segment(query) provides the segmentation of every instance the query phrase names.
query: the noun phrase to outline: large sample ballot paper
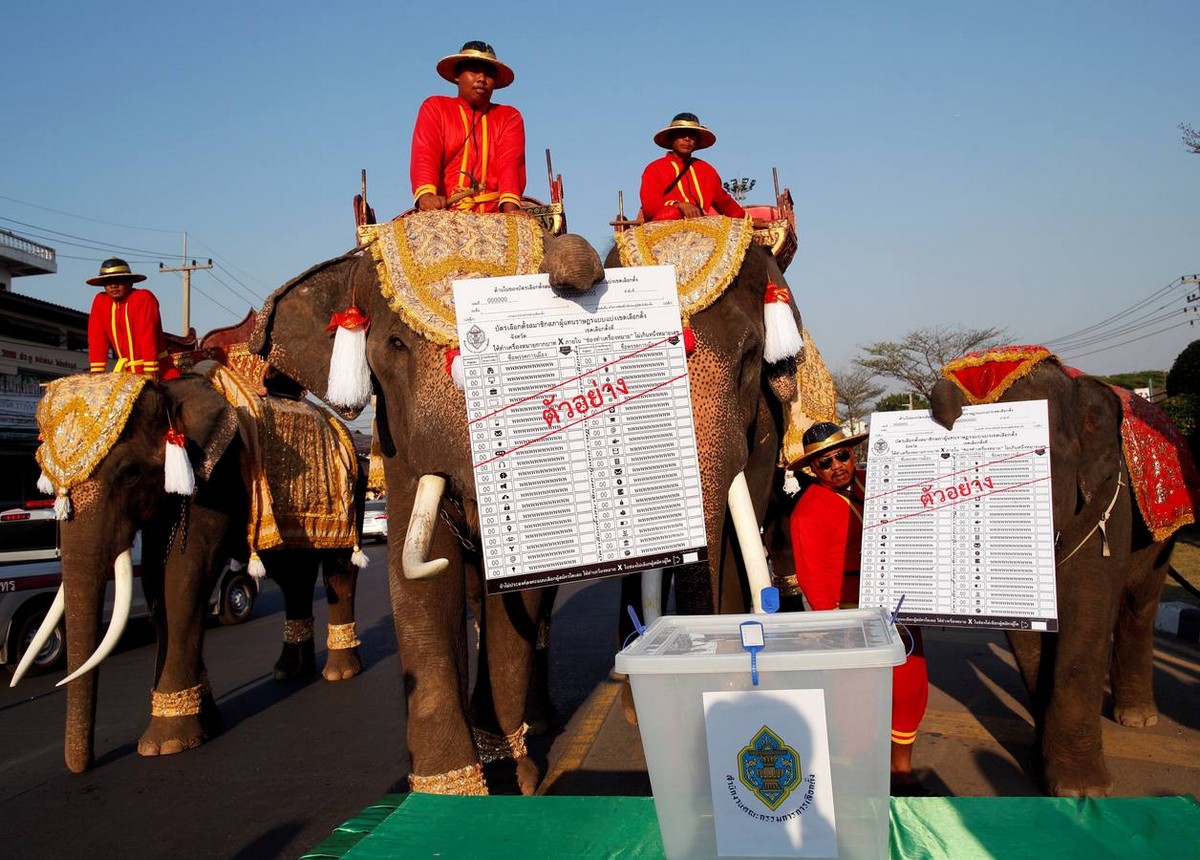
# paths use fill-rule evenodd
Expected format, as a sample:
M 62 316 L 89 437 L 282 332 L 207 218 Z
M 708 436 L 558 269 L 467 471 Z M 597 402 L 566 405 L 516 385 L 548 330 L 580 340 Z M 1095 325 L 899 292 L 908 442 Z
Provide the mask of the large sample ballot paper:
M 658 266 L 607 270 L 606 279 L 586 293 L 558 293 L 543 275 L 460 280 L 453 283 L 488 594 L 706 561 L 707 553 L 698 462 L 674 268 Z
M 871 419 L 867 474 L 859 606 L 893 609 L 903 600 L 899 620 L 917 624 L 1050 631 L 1058 630 L 1047 402 L 1040 400 L 966 406 L 950 432 L 932 420 L 928 410 L 875 413 Z

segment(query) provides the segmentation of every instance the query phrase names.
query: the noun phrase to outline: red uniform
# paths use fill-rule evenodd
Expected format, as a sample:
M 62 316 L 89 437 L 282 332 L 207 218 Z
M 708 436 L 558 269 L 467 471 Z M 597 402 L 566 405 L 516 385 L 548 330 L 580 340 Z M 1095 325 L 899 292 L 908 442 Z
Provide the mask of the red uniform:
M 171 380 L 180 376 L 167 349 L 157 300 L 151 291 L 132 287 L 126 299 L 117 303 L 104 292 L 98 293 L 93 302 L 88 323 L 89 368 L 92 373 L 105 372 L 110 346 L 117 359 L 114 371 L 149 375 Z
M 668 187 L 683 170 L 683 160 L 675 152 L 670 152 L 646 166 L 642 176 L 640 192 L 641 209 L 646 220 L 672 220 L 682 217 L 676 205 L 681 202 L 697 205 L 705 214 L 718 214 L 739 218 L 744 217 L 745 211 L 724 188 L 715 169 L 705 161 L 693 157 L 684 176 L 667 191 Z
M 859 469 L 847 495 L 837 492 L 817 482 L 806 489 L 791 514 L 790 529 L 798 584 L 814 610 L 826 610 L 857 607 L 859 598 L 859 574 L 861 558 L 864 470 Z M 900 665 L 893 668 L 892 743 L 913 744 L 928 702 L 928 679 L 926 661 L 919 647 Z
M 447 197 L 472 186 L 472 179 L 483 187 L 483 191 L 459 202 L 454 208 L 478 212 L 497 212 L 502 203 L 510 202 L 518 205 L 525 188 L 525 144 L 523 118 L 515 107 L 492 104 L 483 111 L 476 111 L 461 97 L 431 96 L 421 105 L 414 128 L 411 152 L 410 171 L 414 202 L 428 192 Z

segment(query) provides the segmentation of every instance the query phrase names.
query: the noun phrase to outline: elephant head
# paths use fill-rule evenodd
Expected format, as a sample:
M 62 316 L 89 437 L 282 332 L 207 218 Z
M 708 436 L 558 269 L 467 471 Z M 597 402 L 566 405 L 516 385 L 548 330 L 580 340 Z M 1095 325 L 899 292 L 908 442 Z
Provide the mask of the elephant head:
M 375 399 L 375 416 L 387 485 L 389 521 L 408 524 L 403 551 L 388 553 L 394 620 L 405 672 L 414 790 L 471 793 L 483 787 L 476 747 L 465 711 L 467 680 L 463 612 L 467 581 L 478 558 L 463 547 L 478 539 L 478 517 L 464 394 L 452 378 L 449 340 L 437 342 L 393 306 L 376 264 L 377 247 L 369 254 L 356 251 L 313 267 L 274 292 L 261 311 L 249 348 L 317 395 L 327 399 L 335 337 L 326 332 L 326 323 L 352 305 L 371 321 L 363 343 Z M 500 730 L 509 736 L 524 720 L 524 695 L 536 632 L 536 609 L 524 602 L 535 600 L 528 592 L 487 599 L 482 635 L 487 643 L 480 660 L 504 667 L 505 683 L 521 692 L 519 699 L 493 702 Z M 587 290 L 604 277 L 598 254 L 579 236 L 542 234 L 531 239 L 543 249 L 538 269 L 548 274 L 551 285 L 564 290 Z M 422 229 L 450 229 L 464 213 L 432 212 L 415 214 L 388 228 L 406 229 L 410 218 Z M 475 215 L 479 229 L 516 229 L 518 216 Z M 348 418 L 358 414 L 365 402 L 336 407 Z M 445 249 L 445 236 L 433 236 L 430 243 Z
M 186 377 L 161 384 L 132 378 L 128 373 L 66 377 L 53 382 L 39 407 L 38 422 L 45 442 L 38 458 L 69 509 L 61 528 L 62 588 L 38 636 L 49 633 L 65 611 L 68 654 L 67 700 L 65 759 L 73 772 L 84 772 L 92 765 L 96 696 L 96 666 L 115 646 L 128 613 L 132 573 L 129 554 L 137 531 L 143 531 L 143 582 L 158 621 L 164 613 L 193 613 L 193 629 L 174 628 L 173 634 L 198 636 L 203 600 L 199 595 L 189 603 L 163 599 L 163 567 L 186 561 L 208 567 L 203 574 L 214 574 L 215 545 L 186 559 L 177 551 L 167 560 L 173 525 L 191 532 L 193 544 L 202 542 L 203 519 L 218 471 L 237 478 L 237 463 L 227 464 L 224 455 L 236 432 L 236 419 L 226 401 L 201 377 Z M 168 494 L 164 488 L 165 436 L 172 429 L 184 435 L 197 484 L 195 497 L 188 500 L 191 522 L 179 522 L 184 496 Z M 199 666 L 176 666 L 160 661 L 159 683 L 174 691 L 198 684 Z M 105 640 L 97 647 L 105 585 L 115 567 L 117 602 Z M 201 591 L 204 575 L 191 573 L 192 587 Z M 172 569 L 169 576 L 187 578 L 187 571 Z M 40 644 L 37 638 L 27 653 L 35 654 Z
M 772 254 L 757 244 L 749 244 L 728 286 L 713 303 L 691 316 L 688 323 L 695 345 L 687 360 L 704 507 L 710 564 L 685 568 L 676 573 L 676 601 L 680 613 L 746 612 L 769 581 L 759 528 L 767 514 L 781 444 L 786 403 L 796 398 L 795 355 L 769 362 L 764 356 L 768 340 L 763 300 L 770 283 L 786 290 L 786 281 Z M 781 292 L 797 332 L 800 328 L 799 314 L 787 292 Z M 606 262 L 611 268 L 623 264 L 619 248 L 612 249 Z M 626 589 L 622 600 L 636 599 L 635 590 Z M 673 262 L 669 257 L 654 262 Z

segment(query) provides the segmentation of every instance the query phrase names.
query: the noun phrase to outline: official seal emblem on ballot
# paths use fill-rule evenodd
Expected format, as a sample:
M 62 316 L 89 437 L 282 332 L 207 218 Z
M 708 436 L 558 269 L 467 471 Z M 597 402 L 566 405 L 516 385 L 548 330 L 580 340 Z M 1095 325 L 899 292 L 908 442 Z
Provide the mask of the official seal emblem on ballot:
M 802 774 L 800 758 L 795 749 L 789 746 L 767 726 L 763 726 L 748 746 L 742 748 L 738 755 L 739 780 L 772 810 L 776 810 L 800 783 Z

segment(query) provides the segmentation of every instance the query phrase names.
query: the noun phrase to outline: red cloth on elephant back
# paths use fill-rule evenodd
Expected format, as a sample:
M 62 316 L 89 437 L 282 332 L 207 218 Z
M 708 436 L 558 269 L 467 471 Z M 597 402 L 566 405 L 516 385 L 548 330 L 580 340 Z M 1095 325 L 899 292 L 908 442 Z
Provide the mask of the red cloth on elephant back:
M 1200 500 L 1200 481 L 1195 464 L 1183 435 L 1165 413 L 1137 394 L 1114 384 L 1113 389 L 1122 402 L 1123 416 L 1121 427 L 1122 447 L 1138 507 L 1155 541 L 1165 540 L 1179 528 L 1195 522 L 1195 509 Z M 1064 365 L 1064 371 L 1071 379 L 1083 375 L 1082 371 Z
M 448 197 L 463 189 L 469 188 L 473 178 L 484 188 L 479 194 L 463 199 L 455 208 L 477 212 L 497 212 L 502 203 L 510 202 L 519 205 L 526 185 L 524 125 L 522 115 L 512 106 L 491 104 L 483 111 L 474 110 L 462 97 L 432 96 L 421 105 L 413 132 L 410 171 L 414 202 L 427 193 Z
M 644 169 L 640 189 L 641 210 L 647 220 L 668 220 L 681 218 L 677 203 L 684 202 L 698 206 L 705 214 L 717 214 L 739 218 L 744 217 L 744 210 L 723 187 L 717 171 L 705 161 L 693 157 L 685 175 L 667 191 L 667 186 L 672 184 L 683 168 L 683 160 L 672 152 L 652 162 Z

